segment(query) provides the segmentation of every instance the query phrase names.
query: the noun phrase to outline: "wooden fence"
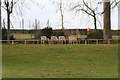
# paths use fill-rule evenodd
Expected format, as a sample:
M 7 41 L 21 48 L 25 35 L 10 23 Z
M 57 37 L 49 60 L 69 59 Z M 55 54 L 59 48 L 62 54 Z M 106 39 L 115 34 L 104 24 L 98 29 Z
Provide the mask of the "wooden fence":
M 7 44 L 13 45 L 20 44 L 26 44 L 24 45 L 31 44 L 119 44 L 120 42 L 120 40 L 115 39 L 117 40 L 109 39 L 110 40 L 101 39 L 77 39 L 77 41 L 69 41 L 68 39 L 64 40 L 52 40 L 46 39 L 48 40 L 0 40 L 0 44 L 4 45 Z

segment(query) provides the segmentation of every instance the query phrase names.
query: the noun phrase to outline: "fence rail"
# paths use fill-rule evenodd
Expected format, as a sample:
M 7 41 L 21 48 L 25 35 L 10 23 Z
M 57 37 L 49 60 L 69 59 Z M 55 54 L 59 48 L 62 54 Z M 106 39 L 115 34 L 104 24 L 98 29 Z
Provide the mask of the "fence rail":
M 49 40 L 0 40 L 0 44 L 4 45 L 7 44 L 13 45 L 20 44 L 26 44 L 24 45 L 31 44 L 119 44 L 120 42 L 120 40 L 119 40 L 115 39 L 117 40 L 113 39 L 115 40 L 111 39 L 107 40 L 103 39 L 77 39 L 77 41 L 69 41 L 68 39 L 64 40 L 51 40 L 47 39 Z

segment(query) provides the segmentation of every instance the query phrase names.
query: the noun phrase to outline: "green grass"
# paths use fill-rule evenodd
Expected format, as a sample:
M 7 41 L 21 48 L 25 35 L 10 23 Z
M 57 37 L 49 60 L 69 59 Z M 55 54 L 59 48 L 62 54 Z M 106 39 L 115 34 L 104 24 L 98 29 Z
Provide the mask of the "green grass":
M 120 39 L 120 36 L 112 36 L 113 39 Z
M 19 33 L 15 33 L 13 34 L 16 40 L 21 40 L 34 38 L 34 34 L 25 34 Z M 113 39 L 120 39 L 120 36 L 112 36 Z M 83 38 L 87 36 L 86 35 L 82 35 Z
M 3 45 L 3 77 L 6 78 L 117 78 L 118 76 L 118 45 Z
M 34 38 L 34 34 L 20 34 L 16 33 L 18 34 L 14 33 L 14 36 L 16 40 L 21 40 Z

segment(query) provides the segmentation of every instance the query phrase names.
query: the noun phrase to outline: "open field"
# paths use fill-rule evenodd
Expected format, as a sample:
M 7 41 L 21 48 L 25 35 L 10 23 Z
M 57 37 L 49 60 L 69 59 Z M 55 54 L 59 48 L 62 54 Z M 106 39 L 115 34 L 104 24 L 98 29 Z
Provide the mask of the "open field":
M 3 77 L 6 78 L 49 78 L 117 78 L 118 76 L 118 46 L 117 44 L 115 45 L 3 45 Z
M 120 36 L 112 36 L 113 39 L 120 39 Z
M 34 34 L 21 34 L 15 33 L 13 34 L 16 40 L 19 40 L 30 39 L 34 38 Z M 113 39 L 120 39 L 120 36 L 112 36 Z
M 19 40 L 30 39 L 34 38 L 34 34 L 15 34 L 17 33 L 13 34 L 16 40 Z

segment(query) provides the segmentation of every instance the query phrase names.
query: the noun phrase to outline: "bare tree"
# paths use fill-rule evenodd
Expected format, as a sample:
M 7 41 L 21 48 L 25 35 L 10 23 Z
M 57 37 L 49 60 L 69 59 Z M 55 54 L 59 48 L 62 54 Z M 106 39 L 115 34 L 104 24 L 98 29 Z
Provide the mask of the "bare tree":
M 92 18 L 93 16 L 94 22 L 95 30 L 97 30 L 97 26 L 96 23 L 97 25 L 97 20 L 96 15 L 98 14 L 102 15 L 103 13 L 103 22 L 104 20 L 103 24 L 104 22 L 103 27 L 104 25 L 103 29 L 104 28 L 103 32 L 104 36 L 104 39 L 111 39 L 112 38 L 111 29 L 111 9 L 114 9 L 120 2 L 119 0 L 105 0 L 100 1 L 97 3 L 102 3 L 102 1 L 103 1 L 103 7 L 104 5 L 103 12 L 97 13 L 96 8 L 97 10 L 96 6 L 95 8 L 90 7 L 87 2 L 86 2 L 83 0 L 83 4 L 78 4 L 73 7 L 74 8 L 72 9 L 77 11 L 75 12 L 82 11 L 91 16 Z
M 35 39 L 39 39 L 41 35 L 41 30 L 38 28 L 40 27 L 39 20 L 35 19 L 34 26 L 35 30 L 34 35 Z
M 7 40 L 10 40 L 10 33 L 11 35 L 10 30 L 10 25 L 11 15 L 13 12 L 13 10 L 15 7 L 19 9 L 16 10 L 19 10 L 19 13 L 22 14 L 22 9 L 19 8 L 21 7 L 25 7 L 25 5 L 24 5 L 26 1 L 27 0 L 4 0 L 3 2 L 3 6 L 2 7 L 6 10 L 7 14 Z M 35 2 L 31 0 L 33 3 Z
M 1 0 L 0 1 L 0 30 L 1 28 Z
M 1 0 L 0 1 L 0 41 L 2 38 L 2 33 L 1 22 Z
M 1 28 L 1 0 L 0 1 L 0 30 Z
M 111 13 L 110 4 L 110 0 L 108 2 L 104 2 L 104 39 L 111 39 L 112 38 L 111 31 Z
M 60 0 L 60 8 L 61 16 L 61 20 L 62 30 L 64 30 L 64 22 L 63 19 L 64 21 L 63 16 L 64 18 L 63 13 L 63 8 L 62 4 L 63 6 L 62 0 Z
M 120 3 L 117 5 L 119 5 L 118 8 L 119 13 L 118 14 L 118 18 L 119 16 L 118 21 L 118 28 L 120 28 Z M 119 35 L 120 35 L 120 34 L 119 33 Z
M 10 18 L 12 11 L 13 13 L 13 8 L 19 0 L 14 2 L 12 1 L 14 0 L 8 1 L 10 0 L 4 0 L 4 6 L 2 6 L 7 12 L 7 29 L 8 27 L 7 34 L 7 40 L 10 40 Z
M 98 14 L 96 10 L 97 8 L 98 7 L 92 8 L 94 7 L 89 6 L 90 2 L 86 2 L 83 0 L 82 0 L 82 4 L 80 1 L 80 3 L 76 5 L 76 3 L 72 8 L 72 10 L 75 10 L 77 12 L 82 11 L 86 13 L 88 15 L 92 17 L 93 17 L 94 21 L 95 32 L 96 30 L 97 32 L 97 23 L 98 19 L 97 18 L 97 14 Z
M 64 12 L 63 14 L 64 10 L 63 1 L 65 0 L 49 0 L 53 3 L 52 4 L 56 5 L 58 9 L 55 11 L 60 11 L 61 21 L 60 20 L 61 24 L 61 29 L 64 30 Z
M 0 47 L 0 79 L 2 79 L 2 47 L 1 45 Z M 1 21 L 1 0 L 0 1 L 0 39 L 1 41 L 2 39 L 2 34 Z M 0 40 L 0 46 L 1 44 L 1 42 Z
M 111 9 L 115 8 L 120 2 L 120 1 L 114 0 L 106 0 L 108 1 L 104 0 L 103 0 L 104 2 L 103 1 L 104 7 L 103 11 L 104 10 L 102 13 L 104 16 L 104 21 L 103 19 L 104 23 L 103 25 L 104 27 L 104 32 L 103 30 L 104 35 L 104 39 L 111 39 L 112 38 L 111 27 Z

